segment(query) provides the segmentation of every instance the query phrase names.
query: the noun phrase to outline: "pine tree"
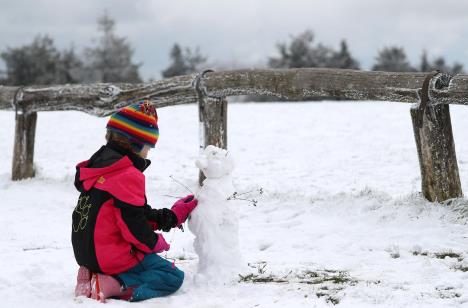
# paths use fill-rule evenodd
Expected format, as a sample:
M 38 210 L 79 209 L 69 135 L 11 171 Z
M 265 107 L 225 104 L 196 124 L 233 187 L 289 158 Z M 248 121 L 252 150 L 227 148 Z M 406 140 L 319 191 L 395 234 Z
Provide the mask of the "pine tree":
M 435 70 L 439 70 L 443 72 L 448 73 L 453 75 L 463 73 L 463 65 L 457 62 L 455 62 L 452 66 L 448 65 L 443 57 L 438 57 L 431 62 L 428 59 L 427 52 L 425 51 L 424 50 L 421 58 L 420 71 L 423 72 L 427 72 Z
M 464 69 L 462 64 L 461 63 L 455 62 L 452 66 L 450 73 L 454 75 L 457 74 L 464 74 Z
M 80 73 L 83 68 L 83 63 L 75 53 L 72 46 L 70 49 L 62 51 L 60 55 L 57 67 L 56 76 L 57 74 L 57 79 L 61 81 L 60 83 L 77 83 L 81 82 Z
M 395 47 L 387 47 L 379 51 L 376 62 L 372 69 L 375 71 L 381 71 L 404 72 L 412 72 L 416 71 L 410 64 L 407 59 L 405 52 L 403 48 Z
M 271 68 L 295 68 L 318 67 L 327 67 L 342 68 L 359 69 L 359 64 L 350 54 L 345 40 L 341 41 L 341 49 L 337 52 L 330 48 L 320 43 L 316 45 L 313 44 L 314 38 L 312 31 L 308 30 L 298 35 L 292 37 L 290 44 L 284 43 L 278 43 L 277 48 L 279 53 L 279 57 L 270 57 L 268 63 Z
M 308 30 L 291 38 L 291 42 L 289 45 L 286 43 L 278 43 L 277 48 L 279 53 L 279 57 L 271 57 L 268 62 L 270 67 L 275 68 L 294 68 L 315 67 L 320 66 L 327 57 L 329 53 L 329 50 L 323 46 L 319 46 L 318 48 L 314 48 L 313 44 L 314 36 L 312 31 Z
M 186 64 L 188 68 L 188 73 L 191 73 L 199 71 L 206 62 L 207 61 L 207 57 L 203 56 L 200 51 L 199 47 L 196 47 L 194 51 L 187 47 L 186 46 L 185 53 Z
M 345 69 L 360 69 L 359 64 L 359 62 L 352 57 L 348 49 L 348 48 L 347 44 L 345 40 L 342 40 L 340 44 L 340 51 L 334 53 L 331 59 L 330 63 L 330 67 Z
M 437 57 L 430 66 L 432 70 L 438 69 L 438 70 L 454 75 L 454 74 L 458 74 L 463 72 L 463 65 L 459 63 L 455 62 L 452 66 L 448 65 L 443 57 Z
M 5 71 L 0 71 L 0 85 L 6 85 L 7 83 L 7 75 Z
M 423 50 L 423 52 L 421 58 L 420 71 L 423 72 L 427 72 L 431 71 L 431 66 L 428 60 L 428 58 L 426 50 Z
M 115 21 L 106 13 L 98 19 L 98 28 L 102 35 L 97 46 L 85 49 L 85 57 L 86 61 L 84 73 L 82 77 L 85 82 L 128 82 L 133 83 L 142 82 L 138 72 L 140 64 L 136 64 L 132 62 L 133 51 L 130 45 L 124 37 L 120 37 L 115 34 Z
M 174 76 L 185 75 L 188 70 L 188 67 L 185 62 L 183 56 L 181 47 L 176 43 L 172 48 L 170 52 L 170 56 L 171 62 L 170 66 L 162 72 L 162 76 L 165 78 L 173 77 Z
M 31 44 L 16 48 L 8 48 L 7 51 L 1 53 L 1 58 L 5 61 L 6 67 L 6 84 L 15 85 L 40 85 L 53 84 L 74 83 L 79 79 L 72 77 L 72 69 L 80 69 L 81 62 L 71 49 L 62 53 L 57 50 L 52 39 L 47 36 L 37 36 Z
M 170 52 L 170 56 L 171 62 L 168 68 L 162 71 L 162 76 L 165 78 L 189 74 L 199 71 L 204 63 L 206 63 L 207 58 L 201 55 L 200 51 L 198 47 L 193 51 L 190 48 L 186 47 L 184 52 L 179 44 L 175 43 L 172 48 Z

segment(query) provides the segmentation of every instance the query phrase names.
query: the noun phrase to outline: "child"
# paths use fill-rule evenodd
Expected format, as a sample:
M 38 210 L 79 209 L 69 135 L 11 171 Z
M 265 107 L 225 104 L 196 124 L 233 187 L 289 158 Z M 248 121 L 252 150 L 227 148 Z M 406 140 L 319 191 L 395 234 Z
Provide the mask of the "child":
M 180 226 L 199 202 L 191 195 L 179 200 L 169 209 L 152 209 L 147 203 L 145 192 L 145 178 L 142 172 L 151 164 L 150 160 L 146 159 L 149 149 L 155 146 L 159 135 L 156 110 L 147 100 L 124 108 L 111 116 L 107 124 L 106 145 L 101 147 L 90 159 L 78 164 L 75 179 L 75 186 L 80 193 L 77 205 L 72 216 L 72 241 L 75 258 L 79 266 L 75 295 L 91 297 L 102 302 L 111 297 L 135 301 L 168 295 L 178 290 L 183 281 L 184 273 L 168 261 L 156 254 L 170 249 L 161 233 L 155 233 L 154 230 L 168 231 L 172 228 Z

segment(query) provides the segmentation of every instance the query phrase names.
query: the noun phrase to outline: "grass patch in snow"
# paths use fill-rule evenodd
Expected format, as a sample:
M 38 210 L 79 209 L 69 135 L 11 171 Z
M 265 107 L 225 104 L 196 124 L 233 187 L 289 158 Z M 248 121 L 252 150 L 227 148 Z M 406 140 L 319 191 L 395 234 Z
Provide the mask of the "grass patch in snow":
M 447 286 L 449 287 L 436 287 L 437 292 L 438 296 L 442 299 L 447 299 L 458 298 L 462 296 L 462 294 L 456 291 L 454 287 L 453 287 Z
M 468 266 L 464 265 L 458 265 L 453 268 L 454 269 L 458 271 L 467 272 L 468 272 Z
M 423 252 L 417 251 L 416 250 L 411 253 L 415 256 L 419 256 L 419 255 L 423 256 L 427 256 L 430 254 L 426 251 Z
M 347 271 L 342 271 L 326 269 L 314 270 L 309 269 L 300 271 L 295 271 L 291 270 L 285 274 L 278 274 L 270 272 L 266 270 L 267 262 L 261 262 L 257 264 L 250 264 L 248 265 L 257 271 L 249 273 L 243 275 L 239 273 L 239 282 L 246 283 L 278 283 L 285 284 L 289 283 L 294 284 L 304 284 L 312 286 L 315 294 L 319 298 L 324 298 L 325 301 L 334 305 L 338 304 L 344 295 L 342 290 L 349 286 L 355 286 L 358 282 L 357 280 L 351 277 Z
M 439 259 L 445 259 L 447 257 L 452 258 L 456 258 L 461 261 L 464 258 L 461 255 L 461 254 L 450 251 L 444 251 L 446 252 L 442 252 L 434 253 L 434 256 Z
M 438 252 L 432 252 L 416 250 L 413 250 L 412 253 L 415 256 L 426 256 L 438 259 L 445 259 L 446 257 L 450 258 L 454 258 L 458 260 L 460 262 L 464 260 L 464 256 L 460 253 L 450 250 Z
M 411 253 L 415 256 L 424 256 L 443 260 L 448 257 L 449 258 L 457 259 L 457 260 L 456 264 L 451 266 L 452 270 L 464 272 L 468 272 L 468 265 L 465 261 L 464 263 L 464 258 L 463 254 L 455 252 L 454 252 L 450 250 L 439 252 L 431 253 L 427 251 L 422 252 L 419 250 L 415 250 Z M 441 297 L 444 298 L 448 298 L 446 297 Z
M 450 209 L 454 214 L 455 212 L 455 217 L 454 222 L 460 223 L 463 224 L 467 224 L 468 222 L 468 199 L 464 198 L 454 198 L 456 199 L 451 199 L 444 202 L 443 205 Z

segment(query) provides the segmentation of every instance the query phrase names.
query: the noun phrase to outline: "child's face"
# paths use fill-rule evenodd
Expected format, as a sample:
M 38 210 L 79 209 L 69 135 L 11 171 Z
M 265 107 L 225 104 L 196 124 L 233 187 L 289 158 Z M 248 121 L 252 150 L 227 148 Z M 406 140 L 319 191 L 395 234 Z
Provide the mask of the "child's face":
M 148 155 L 150 149 L 151 149 L 148 145 L 144 145 L 142 149 L 138 154 L 140 157 L 141 155 L 141 157 L 146 159 Z

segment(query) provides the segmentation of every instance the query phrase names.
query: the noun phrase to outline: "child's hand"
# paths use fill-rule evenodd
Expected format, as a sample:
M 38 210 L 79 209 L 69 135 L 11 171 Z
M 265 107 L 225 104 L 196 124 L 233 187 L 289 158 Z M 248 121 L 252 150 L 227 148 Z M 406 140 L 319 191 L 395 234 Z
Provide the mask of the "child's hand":
M 184 198 L 181 199 L 174 203 L 174 204 L 171 209 L 173 211 L 177 218 L 177 227 L 184 223 L 188 216 L 198 204 L 198 200 L 193 196 L 195 195 L 189 195 Z
M 153 252 L 158 253 L 165 251 L 167 251 L 170 249 L 170 245 L 166 242 L 162 234 L 156 233 L 158 238 L 157 241 L 157 242 L 153 250 Z
M 174 213 L 174 212 L 166 208 L 162 208 L 164 209 L 152 209 L 148 211 L 147 218 L 148 220 L 156 223 L 157 229 L 157 230 L 161 230 L 165 232 L 167 232 L 177 224 L 177 218 Z

